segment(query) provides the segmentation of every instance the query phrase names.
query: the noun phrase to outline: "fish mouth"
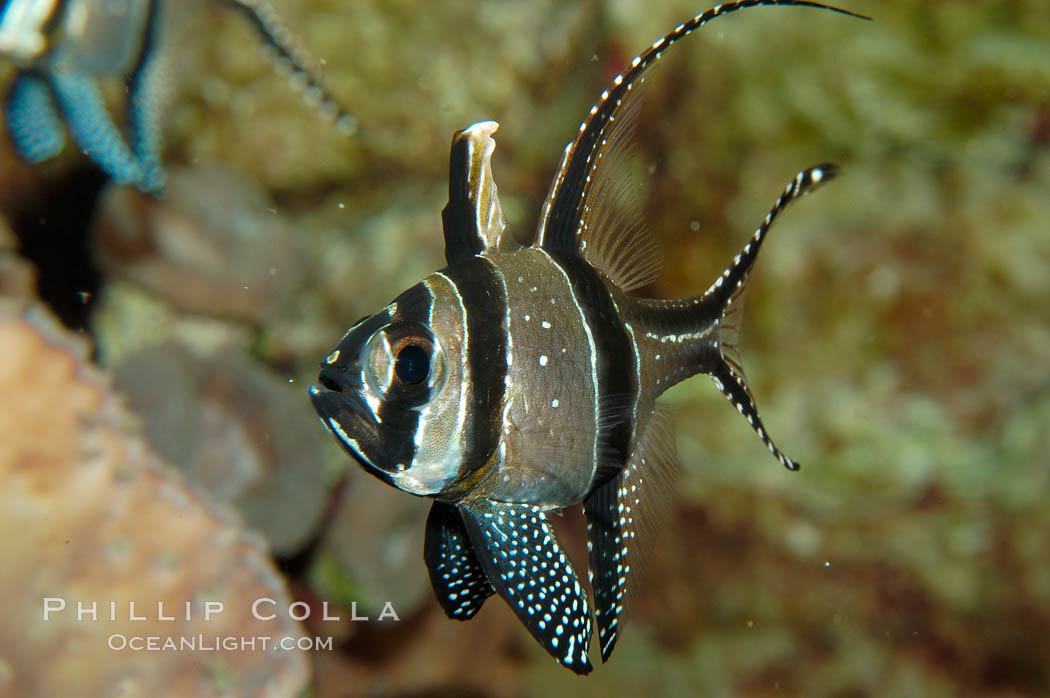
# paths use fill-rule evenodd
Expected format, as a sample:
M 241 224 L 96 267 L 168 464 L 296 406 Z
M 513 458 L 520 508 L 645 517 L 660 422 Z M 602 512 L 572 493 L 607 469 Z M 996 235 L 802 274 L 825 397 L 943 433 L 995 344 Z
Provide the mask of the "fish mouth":
M 369 404 L 358 392 L 334 390 L 321 385 L 312 385 L 309 390 L 311 400 L 323 426 L 334 435 L 344 450 L 358 462 L 365 470 L 392 486 L 403 488 L 399 481 L 403 476 L 403 468 L 395 464 L 407 462 L 403 448 L 412 441 L 405 435 L 382 424 L 377 418 Z
M 347 452 L 366 468 L 378 474 L 385 474 L 383 470 L 377 467 L 366 454 L 379 440 L 378 425 L 367 403 L 360 397 L 354 394 L 332 390 L 320 385 L 312 385 L 309 390 L 311 400 L 321 422 L 329 432 L 333 434 Z

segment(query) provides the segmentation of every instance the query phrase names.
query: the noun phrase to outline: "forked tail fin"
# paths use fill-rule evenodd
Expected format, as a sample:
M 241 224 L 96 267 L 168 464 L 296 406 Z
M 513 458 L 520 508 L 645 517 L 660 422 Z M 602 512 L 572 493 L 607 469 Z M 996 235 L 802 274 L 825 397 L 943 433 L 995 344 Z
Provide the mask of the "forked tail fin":
M 737 295 L 744 290 L 752 266 L 757 256 L 762 243 L 774 220 L 793 200 L 814 190 L 838 175 L 839 167 L 828 162 L 799 171 L 786 187 L 750 240 L 733 260 L 731 264 L 704 294 L 705 298 L 712 297 L 721 305 L 730 306 Z
M 622 305 L 626 318 L 633 328 L 644 364 L 646 386 L 651 386 L 655 397 L 675 384 L 699 373 L 708 373 L 719 389 L 748 421 L 770 451 L 789 470 L 798 470 L 799 464 L 782 453 L 766 432 L 738 360 L 739 317 L 750 272 L 766 235 L 776 217 L 790 202 L 836 176 L 839 168 L 826 163 L 799 172 L 787 186 L 747 244 L 704 294 L 687 299 L 661 300 L 626 298 Z
M 719 389 L 748 421 L 772 454 L 789 470 L 799 470 L 799 464 L 781 452 L 765 430 L 738 359 L 739 318 L 750 272 L 766 235 L 776 217 L 792 201 L 835 177 L 839 173 L 836 165 L 824 163 L 799 172 L 787 186 L 749 241 L 702 297 L 702 304 L 721 308 L 714 345 L 718 350 L 718 358 L 707 371 Z

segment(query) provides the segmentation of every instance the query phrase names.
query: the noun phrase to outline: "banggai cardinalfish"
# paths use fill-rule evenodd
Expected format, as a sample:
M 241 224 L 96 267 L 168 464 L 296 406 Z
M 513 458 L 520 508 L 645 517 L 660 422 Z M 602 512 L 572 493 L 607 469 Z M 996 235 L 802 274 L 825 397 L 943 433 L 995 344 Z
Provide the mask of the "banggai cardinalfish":
M 797 173 L 747 244 L 703 294 L 682 300 L 653 300 L 627 295 L 658 277 L 662 257 L 647 233 L 625 176 L 645 72 L 674 43 L 717 16 L 755 5 L 798 5 L 851 13 L 811 2 L 752 0 L 724 4 L 690 19 L 650 46 L 604 91 L 561 158 L 530 246 L 519 245 L 508 232 L 490 167 L 497 123 L 480 122 L 454 135 L 451 146 L 449 200 L 442 213 L 447 265 L 400 295 L 385 308 L 353 325 L 323 362 L 319 382 L 309 390 L 322 423 L 366 470 L 405 492 L 435 498 L 427 521 L 424 557 L 437 598 L 450 618 L 469 620 L 494 591 L 502 597 L 537 640 L 560 663 L 579 674 L 590 672 L 591 606 L 576 573 L 552 530 L 549 514 L 581 502 L 587 520 L 589 568 L 602 660 L 608 660 L 620 634 L 620 621 L 646 553 L 656 517 L 665 506 L 678 467 L 669 415 L 655 400 L 663 391 L 697 373 L 707 373 L 784 467 L 799 467 L 776 447 L 764 427 L 738 364 L 733 359 L 738 301 L 772 220 L 793 200 L 836 175 L 836 166 L 824 163 Z

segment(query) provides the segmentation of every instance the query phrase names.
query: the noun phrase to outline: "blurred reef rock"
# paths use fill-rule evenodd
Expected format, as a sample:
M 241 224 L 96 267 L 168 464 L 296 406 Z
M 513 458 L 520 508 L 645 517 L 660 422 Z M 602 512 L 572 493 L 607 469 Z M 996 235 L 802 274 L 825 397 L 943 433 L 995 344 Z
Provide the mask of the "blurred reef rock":
M 159 201 L 126 187 L 107 186 L 92 225 L 93 248 L 102 271 L 116 278 L 134 282 L 153 295 L 170 303 L 178 311 L 263 325 L 288 312 L 289 299 L 307 283 L 303 246 L 296 238 L 292 222 L 280 214 L 259 188 L 241 177 L 217 167 L 173 170 L 169 175 L 167 196 Z
M 121 360 L 114 368 L 115 387 L 125 395 L 132 410 L 143 420 L 145 434 L 158 454 L 184 471 L 188 483 L 213 501 L 233 504 L 249 526 L 263 533 L 275 555 L 292 555 L 308 543 L 324 512 L 328 485 L 315 421 L 304 408 L 304 393 L 237 353 L 199 356 L 173 339 L 164 343 L 146 347 Z
M 64 330 L 40 307 L 2 298 L 0 302 L 0 345 L 5 349 L 0 368 L 0 394 L 19 398 L 0 401 L 0 481 L 6 502 L 0 510 L 0 527 L 7 532 L 0 585 L 0 694 L 13 696 L 176 695 L 212 696 L 247 695 L 294 698 L 307 683 L 311 671 L 304 653 L 220 650 L 213 653 L 117 651 L 109 648 L 111 635 L 138 636 L 301 636 L 300 625 L 284 616 L 265 622 L 254 619 L 249 607 L 256 598 L 268 596 L 287 609 L 289 598 L 285 585 L 257 538 L 190 488 L 151 452 L 104 376 L 87 362 L 87 345 Z M 75 603 L 98 600 L 99 620 L 77 619 Z M 66 609 L 43 622 L 42 605 L 46 597 L 66 600 Z M 204 621 L 203 603 L 221 601 L 225 611 Z M 130 601 L 147 616 L 147 621 L 131 621 Z M 159 620 L 158 601 L 165 602 L 173 621 Z M 116 620 L 109 620 L 109 601 L 117 602 Z M 185 602 L 192 602 L 191 620 L 185 620 Z

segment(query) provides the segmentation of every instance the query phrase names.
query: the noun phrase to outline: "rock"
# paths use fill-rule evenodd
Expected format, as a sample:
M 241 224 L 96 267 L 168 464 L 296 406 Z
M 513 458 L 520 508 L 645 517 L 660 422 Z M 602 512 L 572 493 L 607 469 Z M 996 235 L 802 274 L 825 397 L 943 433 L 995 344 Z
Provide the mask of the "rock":
M 17 239 L 6 220 L 0 217 L 0 296 L 8 296 L 23 300 L 29 300 L 36 297 L 36 272 L 30 263 L 18 256 L 17 251 L 18 246 Z
M 255 187 L 233 174 L 216 168 L 198 168 L 191 170 L 174 169 L 169 173 L 167 197 L 159 201 L 126 187 L 110 186 L 103 196 L 91 231 L 99 264 L 107 274 L 135 282 L 185 312 L 260 324 L 281 314 L 304 281 L 302 252 L 294 240 L 290 224 Z
M 250 606 L 258 598 L 274 599 L 277 608 L 289 608 L 287 588 L 257 541 L 234 520 L 193 492 L 152 453 L 109 387 L 107 379 L 86 362 L 87 346 L 65 331 L 39 306 L 2 301 L 0 305 L 0 342 L 5 355 L 0 370 L 0 480 L 6 502 L 0 511 L 4 564 L 0 584 L 0 694 L 23 696 L 165 695 L 290 697 L 299 695 L 310 677 L 306 654 L 299 652 L 272 652 L 261 648 L 208 651 L 136 651 L 118 648 L 133 638 L 187 639 L 215 645 L 219 637 L 301 638 L 300 626 L 283 615 L 267 622 L 254 618 Z M 207 602 L 223 603 L 223 611 L 204 618 Z M 76 615 L 97 602 L 97 620 Z
M 239 352 L 196 355 L 175 339 L 133 353 L 114 367 L 116 387 L 126 395 L 133 410 L 145 420 L 145 435 L 163 458 L 183 470 L 191 486 L 215 502 L 230 503 L 241 513 L 249 527 L 261 531 L 277 555 L 292 554 L 305 544 L 320 522 L 328 485 L 322 467 L 321 436 L 304 390 L 283 382 Z

